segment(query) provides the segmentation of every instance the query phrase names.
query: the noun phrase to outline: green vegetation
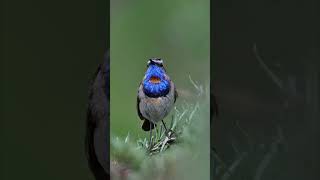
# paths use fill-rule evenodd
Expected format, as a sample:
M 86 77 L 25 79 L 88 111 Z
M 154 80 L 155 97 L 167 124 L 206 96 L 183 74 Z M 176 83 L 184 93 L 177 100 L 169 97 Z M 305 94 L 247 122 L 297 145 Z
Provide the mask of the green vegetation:
M 208 88 L 204 88 L 195 84 L 197 91 L 193 94 L 197 94 L 197 99 L 194 103 L 186 102 L 175 108 L 170 124 L 170 129 L 174 132 L 175 138 L 169 143 L 161 125 L 157 127 L 158 131 L 153 137 L 153 145 L 150 151 L 148 138 L 141 138 L 136 141 L 130 138 L 131 134 L 127 134 L 126 138 L 112 137 L 111 144 L 111 175 L 113 179 L 152 179 L 209 179 L 210 174 L 209 170 L 210 166 L 210 161 L 209 156 L 210 150 L 209 135 L 210 137 L 209 124 L 209 93 Z

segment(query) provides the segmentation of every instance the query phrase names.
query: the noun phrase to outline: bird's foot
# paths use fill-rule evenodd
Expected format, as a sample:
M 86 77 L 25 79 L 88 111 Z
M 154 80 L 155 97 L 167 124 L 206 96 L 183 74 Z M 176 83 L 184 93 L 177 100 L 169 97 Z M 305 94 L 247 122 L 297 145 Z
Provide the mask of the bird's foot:
M 166 131 L 166 136 L 168 139 L 168 141 L 166 142 L 170 143 L 175 141 L 176 140 L 176 136 L 175 132 L 170 129 Z

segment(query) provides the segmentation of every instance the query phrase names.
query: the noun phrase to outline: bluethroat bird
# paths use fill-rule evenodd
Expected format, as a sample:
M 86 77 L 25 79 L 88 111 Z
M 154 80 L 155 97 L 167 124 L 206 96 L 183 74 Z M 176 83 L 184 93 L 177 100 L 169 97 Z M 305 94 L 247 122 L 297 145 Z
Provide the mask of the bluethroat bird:
M 104 56 L 104 60 L 102 64 L 99 65 L 93 78 L 90 83 L 89 88 L 88 105 L 86 127 L 85 146 L 85 150 L 90 170 L 91 170 L 96 179 L 110 179 L 110 163 L 109 150 L 110 138 L 106 135 L 109 134 L 109 118 L 110 96 L 110 64 L 109 53 L 107 52 Z
M 140 85 L 138 90 L 137 103 L 137 111 L 139 116 L 141 120 L 144 120 L 142 127 L 143 131 L 150 131 L 150 144 L 152 139 L 152 131 L 155 127 L 158 122 L 162 121 L 164 127 L 167 132 L 167 129 L 163 120 L 171 111 L 178 96 L 176 89 L 174 84 L 166 73 L 166 71 L 163 65 L 163 60 L 159 58 L 150 58 L 147 64 L 147 69 L 144 77 Z

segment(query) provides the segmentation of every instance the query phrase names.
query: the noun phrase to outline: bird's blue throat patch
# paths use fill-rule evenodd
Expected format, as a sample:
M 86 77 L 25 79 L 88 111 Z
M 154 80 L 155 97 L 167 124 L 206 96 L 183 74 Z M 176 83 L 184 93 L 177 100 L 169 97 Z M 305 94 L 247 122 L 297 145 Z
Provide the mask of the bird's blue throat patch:
M 150 65 L 145 74 L 146 77 L 143 82 L 143 90 L 146 95 L 150 97 L 157 97 L 164 96 L 168 94 L 170 90 L 170 84 L 169 80 L 165 79 L 165 72 L 163 68 L 156 65 Z

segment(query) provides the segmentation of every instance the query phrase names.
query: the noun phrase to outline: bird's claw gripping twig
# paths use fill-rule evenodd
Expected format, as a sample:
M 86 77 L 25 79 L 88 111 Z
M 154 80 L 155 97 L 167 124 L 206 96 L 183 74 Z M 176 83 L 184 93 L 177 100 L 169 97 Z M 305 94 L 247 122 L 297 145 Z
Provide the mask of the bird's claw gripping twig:
M 174 131 L 170 129 L 166 132 L 166 138 L 168 138 L 168 141 L 166 142 L 170 143 L 176 140 L 176 135 Z

